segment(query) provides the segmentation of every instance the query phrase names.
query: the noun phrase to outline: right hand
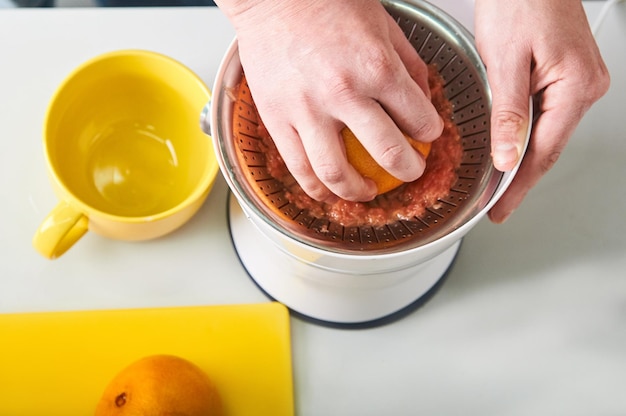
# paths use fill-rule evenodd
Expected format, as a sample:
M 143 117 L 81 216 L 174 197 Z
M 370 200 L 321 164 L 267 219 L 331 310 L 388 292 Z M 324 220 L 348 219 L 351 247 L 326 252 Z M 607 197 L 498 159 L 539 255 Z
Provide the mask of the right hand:
M 260 116 L 291 173 L 308 195 L 317 200 L 331 202 L 338 197 L 354 201 L 366 201 L 375 198 L 377 190 L 373 181 L 363 178 L 347 161 L 340 132 L 344 126 L 350 128 L 378 163 L 397 178 L 409 182 L 421 177 L 426 162 L 407 142 L 401 131 L 419 141 L 430 142 L 442 135 L 443 122 L 430 101 L 426 65 L 378 0 L 320 0 L 315 2 L 296 0 L 267 0 L 251 1 L 217 0 L 236 28 L 240 57 L 252 95 Z

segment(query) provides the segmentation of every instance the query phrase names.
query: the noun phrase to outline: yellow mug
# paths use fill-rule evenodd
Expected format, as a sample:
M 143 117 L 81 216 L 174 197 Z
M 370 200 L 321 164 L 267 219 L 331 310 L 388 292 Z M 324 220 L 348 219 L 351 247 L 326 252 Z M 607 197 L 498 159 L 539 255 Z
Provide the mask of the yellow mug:
M 44 147 L 48 169 L 55 192 L 60 200 L 37 229 L 32 244 L 44 257 L 52 259 L 60 256 L 70 248 L 89 230 L 110 238 L 130 241 L 145 240 L 160 237 L 178 228 L 193 216 L 203 203 L 212 187 L 219 169 L 210 138 L 201 130 L 200 117 L 203 108 L 210 99 L 210 90 L 200 78 L 184 65 L 171 58 L 151 51 L 135 50 L 121 50 L 100 55 L 82 64 L 66 78 L 55 93 L 47 110 L 44 126 Z

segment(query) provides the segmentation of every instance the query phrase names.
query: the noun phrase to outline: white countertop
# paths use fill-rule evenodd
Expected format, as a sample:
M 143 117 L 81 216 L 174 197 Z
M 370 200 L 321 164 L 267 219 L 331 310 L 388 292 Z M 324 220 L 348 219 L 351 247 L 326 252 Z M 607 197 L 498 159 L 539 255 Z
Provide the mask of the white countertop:
M 555 168 L 536 187 L 507 224 L 498 226 L 484 220 L 467 235 L 448 279 L 433 299 L 404 319 L 382 327 L 364 330 L 339 330 L 314 325 L 295 318 L 291 320 L 296 412 L 299 416 L 354 415 L 626 415 L 626 197 L 626 130 L 623 125 L 626 90 L 626 2 L 613 7 L 597 36 L 613 78 L 610 92 L 587 114 Z M 111 241 L 90 233 L 60 260 L 44 260 L 31 247 L 32 234 L 56 200 L 48 182 L 41 143 L 42 124 L 46 106 L 57 85 L 77 65 L 98 54 L 113 49 L 144 48 L 166 53 L 191 67 L 211 86 L 222 55 L 233 37 L 232 28 L 217 8 L 141 9 L 0 9 L 0 313 L 166 306 L 268 302 L 245 273 L 231 245 L 226 224 L 227 187 L 221 177 L 199 214 L 180 230 L 164 238 L 142 244 Z M 592 22 L 601 7 L 601 1 L 585 3 Z

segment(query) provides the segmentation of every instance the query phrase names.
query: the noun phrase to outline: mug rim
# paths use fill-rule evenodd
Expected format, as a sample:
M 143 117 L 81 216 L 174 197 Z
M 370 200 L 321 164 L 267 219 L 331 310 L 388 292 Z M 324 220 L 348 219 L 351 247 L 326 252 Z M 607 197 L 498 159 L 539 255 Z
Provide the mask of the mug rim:
M 206 96 L 206 102 L 211 99 L 212 93 L 207 84 L 192 70 L 184 64 L 176 59 L 159 52 L 143 49 L 121 49 L 107 52 L 94 56 L 78 65 L 69 73 L 65 77 L 56 89 L 49 101 L 46 110 L 43 126 L 44 155 L 48 169 L 48 173 L 57 189 L 57 198 L 74 207 L 88 217 L 93 216 L 119 223 L 141 223 L 152 222 L 169 217 L 187 208 L 208 195 L 219 171 L 219 165 L 211 143 L 211 137 L 207 136 L 209 156 L 200 177 L 193 186 L 192 191 L 188 194 L 182 200 L 165 210 L 146 215 L 125 215 L 115 214 L 98 208 L 88 203 L 68 186 L 66 182 L 57 171 L 50 157 L 50 143 L 48 130 L 51 120 L 51 112 L 54 103 L 75 77 L 86 69 L 102 61 L 126 57 L 136 57 L 161 60 L 173 65 L 197 83 L 198 86 Z M 200 127 L 200 114 L 203 108 L 198 108 L 198 128 L 201 134 L 206 135 Z

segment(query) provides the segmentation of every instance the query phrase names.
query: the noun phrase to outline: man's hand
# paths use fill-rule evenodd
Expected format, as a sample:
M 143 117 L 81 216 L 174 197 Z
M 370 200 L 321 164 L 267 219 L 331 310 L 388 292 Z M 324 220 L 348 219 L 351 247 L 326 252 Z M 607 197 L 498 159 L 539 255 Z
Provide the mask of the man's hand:
M 477 46 L 486 65 L 493 96 L 491 141 L 493 159 L 496 168 L 503 171 L 511 170 L 519 159 L 529 123 L 529 97 L 533 96 L 538 104 L 530 143 L 518 172 L 511 185 L 489 213 L 490 219 L 496 223 L 504 222 L 519 205 L 527 193 L 554 164 L 583 116 L 590 106 L 607 92 L 609 85 L 609 75 L 592 34 L 580 0 L 476 0 L 475 26 Z
M 373 199 L 377 193 L 375 183 L 359 175 L 347 161 L 340 132 L 344 126 L 350 128 L 377 162 L 396 177 L 404 181 L 413 181 L 422 175 L 425 165 L 423 158 L 407 142 L 401 131 L 418 140 L 429 143 L 440 136 L 444 124 L 430 101 L 426 65 L 378 0 L 324 0 L 312 1 L 290 0 L 222 0 L 217 2 L 233 23 L 237 33 L 241 60 L 252 95 L 260 115 L 288 168 L 307 194 L 317 200 L 332 201 L 338 196 L 348 200 L 365 201 Z

